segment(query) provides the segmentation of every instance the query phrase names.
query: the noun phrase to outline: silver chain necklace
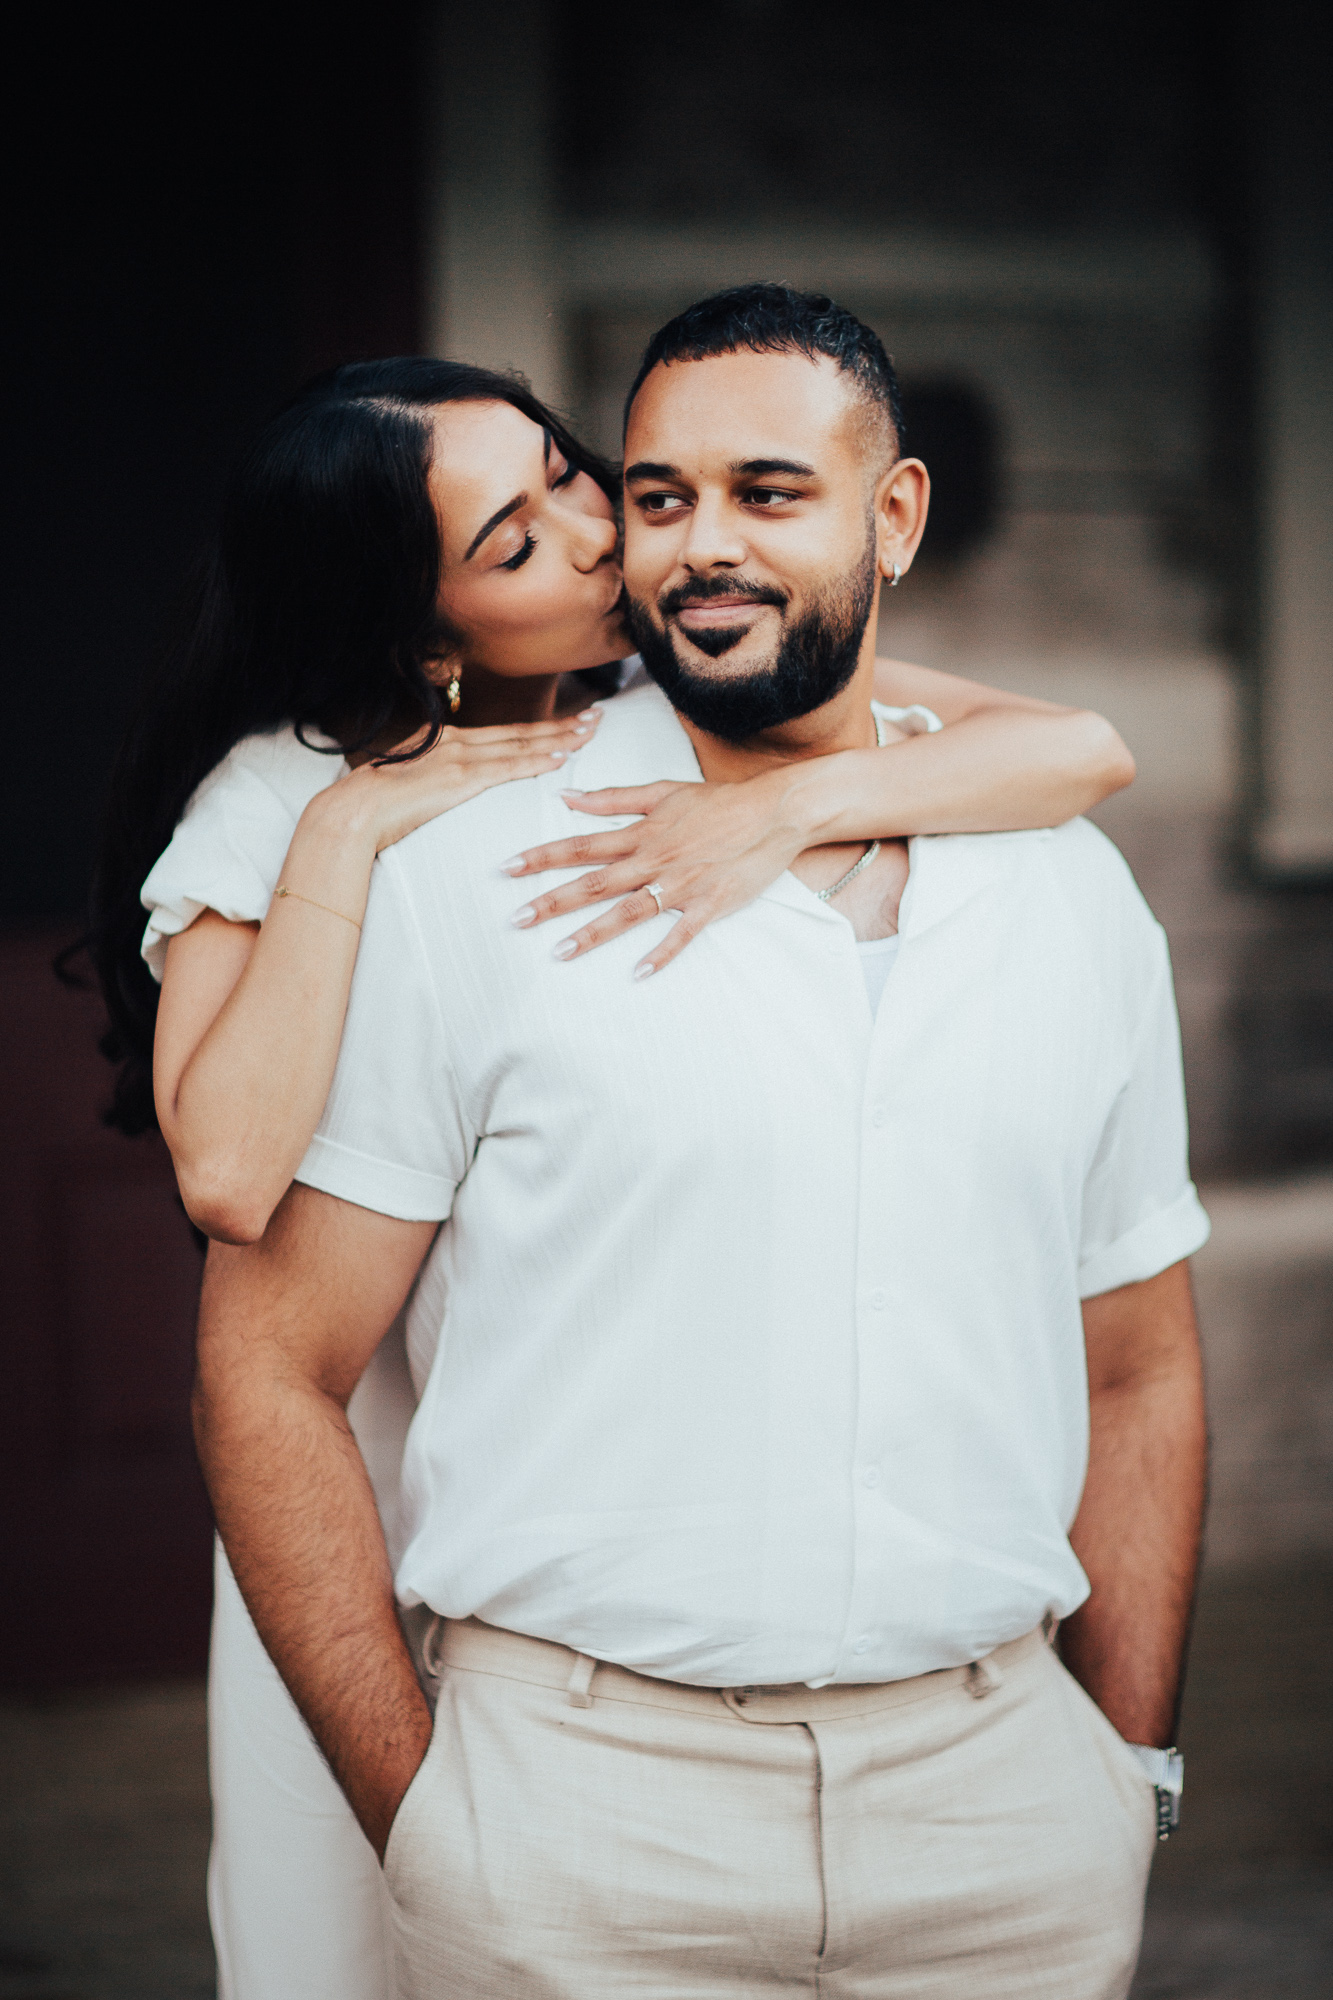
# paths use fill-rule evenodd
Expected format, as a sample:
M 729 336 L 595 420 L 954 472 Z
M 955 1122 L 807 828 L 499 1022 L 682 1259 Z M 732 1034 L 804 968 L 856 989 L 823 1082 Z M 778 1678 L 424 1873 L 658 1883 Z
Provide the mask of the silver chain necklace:
M 875 859 L 881 850 L 881 841 L 875 840 L 853 866 L 834 884 L 824 889 L 814 892 L 818 900 L 826 903 L 849 886 Z M 884 739 L 881 719 L 878 714 L 873 714 L 878 747 L 883 747 Z

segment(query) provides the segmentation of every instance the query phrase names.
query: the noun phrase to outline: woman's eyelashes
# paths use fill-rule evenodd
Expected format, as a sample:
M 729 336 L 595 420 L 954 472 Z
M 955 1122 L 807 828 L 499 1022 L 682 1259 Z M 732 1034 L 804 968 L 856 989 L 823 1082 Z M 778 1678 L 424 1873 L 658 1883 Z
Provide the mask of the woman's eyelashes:
M 534 536 L 528 531 L 521 547 L 515 554 L 498 565 L 502 569 L 513 571 L 520 569 L 529 559 L 537 546 Z
M 514 554 L 496 566 L 513 572 L 519 569 L 529 560 L 537 545 L 535 537 L 528 531 L 520 548 Z M 578 476 L 579 468 L 561 458 L 553 460 L 551 468 L 552 476 L 550 484 L 553 491 L 568 485 Z

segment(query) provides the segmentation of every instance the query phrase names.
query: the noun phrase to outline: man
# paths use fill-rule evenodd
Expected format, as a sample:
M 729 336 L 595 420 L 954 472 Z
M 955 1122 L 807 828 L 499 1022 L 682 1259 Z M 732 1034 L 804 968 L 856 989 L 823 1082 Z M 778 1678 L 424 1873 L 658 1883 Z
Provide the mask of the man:
M 1114 850 L 1091 828 L 959 838 L 814 847 L 755 905 L 707 931 L 666 977 L 633 982 L 634 937 L 559 965 L 538 931 L 506 925 L 512 893 L 495 860 L 563 830 L 556 780 L 494 790 L 390 849 L 376 870 L 338 1073 L 319 1136 L 262 1244 L 213 1255 L 201 1314 L 199 1436 L 225 1542 L 261 1633 L 386 1865 L 408 1996 L 603 1995 L 1118 1996 L 1130 1982 L 1160 1801 L 1134 1750 L 1170 1745 L 1198 1546 L 1205 1450 L 1197 1346 L 1184 1261 L 1208 1231 L 1187 1175 L 1177 1033 L 1165 945 Z M 578 768 L 582 785 L 731 778 L 877 740 L 870 696 L 878 588 L 909 564 L 924 525 L 925 471 L 901 455 L 893 374 L 876 336 L 825 300 L 753 286 L 687 312 L 652 343 L 628 407 L 626 585 L 653 688 L 614 703 Z M 425 1385 L 404 1474 L 411 1535 L 397 1594 L 442 1616 L 426 1647 L 435 1727 L 400 1630 L 380 1528 L 342 1405 L 412 1284 L 411 1337 Z

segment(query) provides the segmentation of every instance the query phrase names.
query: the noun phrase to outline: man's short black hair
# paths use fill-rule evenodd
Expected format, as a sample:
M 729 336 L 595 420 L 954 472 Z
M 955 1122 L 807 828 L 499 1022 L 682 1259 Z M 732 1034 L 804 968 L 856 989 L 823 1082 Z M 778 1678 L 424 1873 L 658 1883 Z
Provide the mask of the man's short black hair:
M 827 356 L 854 379 L 858 394 L 872 407 L 888 448 L 888 463 L 901 454 L 903 435 L 901 399 L 895 370 L 877 334 L 826 295 L 802 292 L 783 284 L 756 282 L 718 292 L 694 304 L 664 325 L 649 342 L 626 400 L 625 425 L 634 399 L 647 376 L 657 364 L 699 360 L 736 352 L 775 353 L 798 352 L 812 358 Z

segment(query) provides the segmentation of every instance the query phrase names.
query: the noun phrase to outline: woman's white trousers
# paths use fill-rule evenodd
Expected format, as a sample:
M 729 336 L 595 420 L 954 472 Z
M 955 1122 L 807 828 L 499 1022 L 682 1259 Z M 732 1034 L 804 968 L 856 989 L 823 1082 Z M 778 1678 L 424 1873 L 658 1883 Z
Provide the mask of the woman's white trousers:
M 208 1702 L 213 1831 L 208 1880 L 208 1904 L 217 1957 L 219 2000 L 391 2000 L 394 1993 L 388 1902 L 378 1861 L 258 1637 L 219 1543 L 217 1550 Z M 402 1448 L 414 1402 L 399 1331 L 393 1330 L 357 1389 L 348 1413 L 369 1468 L 391 1543 Z

